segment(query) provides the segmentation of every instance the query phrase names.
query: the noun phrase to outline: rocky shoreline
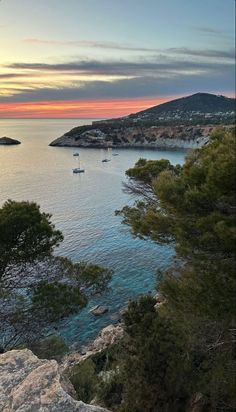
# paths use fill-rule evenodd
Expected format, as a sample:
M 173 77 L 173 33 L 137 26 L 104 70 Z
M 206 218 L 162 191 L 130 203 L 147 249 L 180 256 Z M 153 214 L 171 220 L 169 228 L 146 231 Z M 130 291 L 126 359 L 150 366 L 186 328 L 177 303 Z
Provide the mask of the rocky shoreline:
M 95 405 L 89 405 L 77 400 L 77 395 L 68 377 L 68 373 L 74 365 L 76 365 L 94 354 L 102 351 L 122 338 L 123 334 L 123 329 L 122 325 L 115 326 L 110 325 L 103 329 L 97 338 L 87 348 L 84 354 L 76 352 L 66 356 L 60 364 L 55 360 L 40 359 L 34 355 L 32 351 L 27 349 L 19 350 L 12 350 L 5 353 L 0 356 L 0 410 L 7 412 L 11 412 L 21 410 L 26 412 L 30 412 L 34 410 L 41 410 L 42 407 L 45 412 L 109 412 L 108 410 Z
M 217 127 L 211 125 L 205 126 L 156 126 L 146 127 L 142 126 L 118 127 L 111 126 L 105 122 L 100 125 L 97 123 L 90 126 L 85 126 L 77 127 L 51 142 L 49 146 L 64 147 L 101 148 L 117 148 L 122 149 L 126 148 L 161 149 L 191 149 L 203 146 L 209 141 L 209 136 Z
M 77 364 L 91 356 L 106 349 L 110 346 L 118 342 L 124 335 L 124 325 L 122 321 L 117 324 L 111 324 L 102 329 L 97 337 L 92 341 L 85 347 L 80 350 L 76 350 L 72 351 L 63 358 L 60 364 L 60 368 L 63 373 Z M 153 296 L 156 301 L 155 307 L 157 311 L 166 301 L 162 294 L 158 292 Z M 127 308 L 123 308 L 122 313 L 124 314 Z
M 123 337 L 124 330 L 122 324 L 116 325 L 111 324 L 101 330 L 101 331 L 95 340 L 93 341 L 87 346 L 81 350 L 78 350 L 71 352 L 63 358 L 60 364 L 60 368 L 62 372 L 66 371 L 82 361 L 95 354 L 102 351 L 110 346 L 116 342 Z
M 56 360 L 39 359 L 30 349 L 14 350 L 8 351 L 0 356 L 0 410 L 7 412 L 21 411 L 28 412 L 39 410 L 47 412 L 109 412 L 107 409 L 77 400 L 77 395 L 73 386 L 69 378 L 72 368 L 95 354 L 103 351 L 116 343 L 123 338 L 124 332 L 124 324 L 110 325 L 104 328 L 93 342 L 83 351 L 71 353 L 65 356 L 59 364 Z M 156 309 L 165 302 L 163 297 L 159 292 L 155 296 L 156 302 Z

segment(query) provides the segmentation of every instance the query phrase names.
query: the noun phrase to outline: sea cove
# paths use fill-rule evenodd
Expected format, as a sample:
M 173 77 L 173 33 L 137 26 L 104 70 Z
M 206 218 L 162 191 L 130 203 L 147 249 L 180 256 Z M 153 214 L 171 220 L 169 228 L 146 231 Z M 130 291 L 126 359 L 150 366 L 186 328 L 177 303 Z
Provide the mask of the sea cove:
M 125 171 L 141 157 L 149 159 L 169 159 L 173 164 L 182 163 L 186 154 L 185 150 L 171 151 L 129 149 L 115 150 L 120 155 L 112 157 L 112 152 L 102 149 L 79 149 L 81 164 L 85 169 L 84 175 L 73 175 L 72 169 L 77 163 L 73 148 L 60 148 L 47 146 L 54 137 L 77 125 L 88 124 L 90 120 L 0 120 L 0 134 L 18 138 L 23 143 L 18 146 L 0 147 L 0 163 L 1 167 L 0 184 L 0 198 L 1 206 L 7 199 L 36 201 L 41 206 L 41 210 L 53 214 L 52 220 L 64 235 L 64 240 L 57 252 L 76 261 L 82 260 L 100 264 L 115 270 L 109 291 L 91 301 L 87 307 L 77 316 L 73 316 L 58 327 L 60 331 L 70 344 L 77 342 L 84 344 L 96 336 L 104 326 L 117 321 L 120 309 L 132 298 L 153 290 L 155 285 L 155 270 L 167 268 L 173 255 L 173 248 L 165 246 L 158 246 L 149 241 L 145 242 L 132 238 L 128 229 L 122 225 L 119 217 L 115 216 L 114 211 L 134 200 L 122 192 L 122 183 L 125 179 Z M 105 305 L 109 312 L 97 317 L 88 312 L 92 307 L 99 304 Z M 112 159 L 109 163 L 102 163 L 102 159 L 108 156 Z
M 236 245 L 235 70 L 235 1 L 136 1 L 43 0 L 32 2 L 28 0 L 0 0 L 0 27 L 1 45 L 0 70 L 0 412 L 236 412 L 235 382 L 236 292 Z

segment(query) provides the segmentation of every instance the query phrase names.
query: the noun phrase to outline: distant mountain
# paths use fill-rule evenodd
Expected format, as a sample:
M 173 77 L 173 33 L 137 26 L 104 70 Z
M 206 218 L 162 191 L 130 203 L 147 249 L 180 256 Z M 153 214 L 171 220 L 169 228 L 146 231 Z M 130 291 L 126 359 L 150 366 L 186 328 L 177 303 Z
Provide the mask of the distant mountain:
M 159 105 L 131 115 L 119 118 L 95 121 L 90 125 L 76 127 L 69 131 L 59 138 L 53 141 L 50 145 L 54 146 L 89 147 L 123 147 L 170 148 L 182 147 L 187 148 L 199 147 L 208 142 L 210 135 L 215 129 L 219 125 L 230 129 L 235 122 L 235 99 L 206 93 L 198 93 L 193 95 L 181 98 Z
M 170 126 L 177 125 L 187 125 L 230 124 L 235 123 L 235 99 L 226 97 L 221 95 L 217 95 L 206 93 L 197 93 L 192 95 L 173 100 L 147 109 L 124 117 L 106 120 L 105 122 L 116 125 L 119 123 L 127 126 L 127 125 L 135 123 L 146 125 L 153 125 L 157 126 L 166 125 Z
M 150 108 L 135 114 L 134 117 L 142 115 L 161 115 L 168 112 L 169 113 L 178 111 L 181 112 L 198 112 L 202 114 L 205 113 L 230 112 L 235 111 L 235 99 L 226 97 L 221 95 L 217 95 L 206 93 L 197 93 L 190 96 L 185 97 L 170 101 Z

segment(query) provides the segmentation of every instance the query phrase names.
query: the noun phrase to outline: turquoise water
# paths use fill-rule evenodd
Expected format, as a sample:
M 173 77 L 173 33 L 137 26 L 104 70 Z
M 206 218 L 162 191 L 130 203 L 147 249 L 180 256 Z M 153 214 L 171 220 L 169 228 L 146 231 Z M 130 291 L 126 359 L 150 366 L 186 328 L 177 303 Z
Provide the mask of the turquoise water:
M 122 192 L 122 183 L 125 179 L 125 171 L 141 157 L 152 159 L 168 158 L 173 164 L 183 163 L 186 151 L 156 151 L 135 149 L 124 149 L 116 150 L 119 156 L 112 157 L 110 162 L 102 164 L 101 159 L 111 155 L 105 149 L 79 149 L 81 165 L 86 171 L 81 175 L 73 175 L 72 168 L 76 167 L 77 161 L 73 154 L 77 149 L 49 147 L 48 144 L 55 138 L 77 125 L 89 123 L 93 120 L 60 119 L 56 120 L 0 120 L 0 136 L 7 136 L 19 139 L 23 143 L 18 146 L 0 146 L 0 205 L 7 199 L 22 200 L 33 200 L 40 204 L 42 210 L 53 214 L 54 225 L 64 233 L 64 241 L 57 252 L 78 261 L 83 260 L 100 264 L 114 270 L 114 275 L 109 290 L 101 296 L 94 298 L 79 315 L 72 316 L 59 326 L 59 331 L 70 344 L 77 342 L 84 344 L 96 336 L 104 326 L 117 321 L 119 311 L 129 300 L 145 292 L 153 291 L 155 284 L 155 274 L 158 269 L 164 269 L 169 266 L 173 255 L 173 248 L 165 246 L 159 246 L 150 242 L 132 238 L 127 227 L 122 225 L 119 217 L 114 215 L 114 211 L 127 204 L 132 204 L 133 200 Z M 93 306 L 100 303 L 110 308 L 108 313 L 100 317 L 94 317 L 88 310 Z

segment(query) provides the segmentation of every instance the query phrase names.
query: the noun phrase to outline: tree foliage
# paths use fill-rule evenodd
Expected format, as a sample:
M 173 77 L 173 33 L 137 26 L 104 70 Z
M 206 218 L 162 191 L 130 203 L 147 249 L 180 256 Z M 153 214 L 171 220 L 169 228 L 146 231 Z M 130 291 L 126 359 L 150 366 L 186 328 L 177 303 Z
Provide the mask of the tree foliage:
M 69 348 L 66 344 L 64 340 L 59 336 L 51 335 L 53 336 L 46 337 L 46 338 L 39 341 L 33 342 L 29 347 L 30 351 L 31 349 L 35 355 L 42 359 L 54 359 L 58 361 L 62 359 L 65 354 L 69 352 Z
M 98 383 L 98 377 L 95 370 L 95 364 L 92 359 L 89 358 L 78 365 L 74 366 L 73 372 L 70 378 L 77 393 L 79 399 L 87 403 L 91 402 L 96 394 Z
M 188 376 L 189 372 L 183 347 L 183 340 L 180 332 L 176 328 L 174 322 L 171 318 L 162 316 L 155 310 L 156 300 L 148 296 L 140 299 L 140 302 L 132 302 L 129 306 L 128 310 L 124 316 L 126 336 L 124 344 L 125 348 L 123 355 L 124 359 L 123 374 L 124 383 L 123 406 L 121 410 L 125 412 L 132 411 L 132 412 L 177 411 L 181 411 L 185 410 L 188 397 L 187 398 Z
M 193 151 L 188 155 L 183 166 L 172 166 L 166 161 L 149 161 L 142 159 L 131 169 L 127 170 L 128 182 L 125 189 L 137 197 L 134 206 L 126 206 L 120 213 L 123 217 L 123 222 L 129 225 L 134 235 L 150 239 L 163 244 L 171 242 L 176 245 L 177 264 L 163 275 L 157 286 L 167 301 L 155 311 L 150 298 L 132 304 L 125 315 L 126 345 L 124 361 L 125 390 L 122 411 L 178 411 L 191 410 L 193 403 L 198 399 L 198 411 L 231 411 L 236 409 L 235 388 L 235 354 L 234 350 L 236 330 L 235 281 L 235 215 L 236 207 L 235 137 L 233 132 L 219 130 L 212 136 L 209 144 Z
M 52 283 L 40 282 L 33 290 L 32 296 L 32 300 L 33 310 L 39 311 L 45 308 L 47 318 L 53 321 L 57 320 L 70 314 L 82 307 L 86 306 L 87 302 L 86 296 L 83 294 L 78 286 L 73 286 L 56 282 Z
M 219 131 L 212 136 L 211 143 L 200 149 L 196 149 L 189 154 L 183 166 L 171 166 L 168 161 L 148 161 L 141 158 L 134 167 L 126 172 L 130 180 L 127 186 L 130 193 L 137 194 L 136 189 L 138 185 L 144 188 L 140 198 L 136 201 L 135 206 L 125 207 L 120 213 L 123 217 L 123 222 L 129 225 L 134 234 L 145 238 L 147 237 L 162 243 L 175 242 L 177 253 L 187 259 L 193 259 L 198 256 L 201 260 L 210 256 L 218 260 L 225 258 L 233 252 L 236 235 L 235 230 L 235 212 L 236 208 L 235 193 L 235 139 L 232 132 Z M 151 198 L 144 193 L 150 189 L 152 193 Z
M 55 228 L 51 221 L 51 215 L 41 212 L 39 207 L 36 203 L 24 202 L 17 202 L 8 200 L 0 210 L 0 330 L 1 340 L 0 345 L 3 351 L 24 343 L 31 343 L 44 335 L 49 327 L 53 328 L 58 321 L 72 313 L 78 311 L 87 304 L 88 300 L 92 294 L 100 293 L 105 289 L 111 278 L 113 271 L 93 264 L 83 262 L 73 263 L 70 259 L 53 255 L 55 247 L 64 239 L 62 233 Z
M 4 275 L 7 267 L 15 265 L 20 265 L 44 259 L 45 257 L 50 256 L 54 248 L 59 245 L 63 238 L 62 233 L 55 228 L 51 221 L 51 214 L 41 213 L 39 207 L 36 203 L 24 202 L 16 202 L 9 199 L 0 210 L 0 282 Z

